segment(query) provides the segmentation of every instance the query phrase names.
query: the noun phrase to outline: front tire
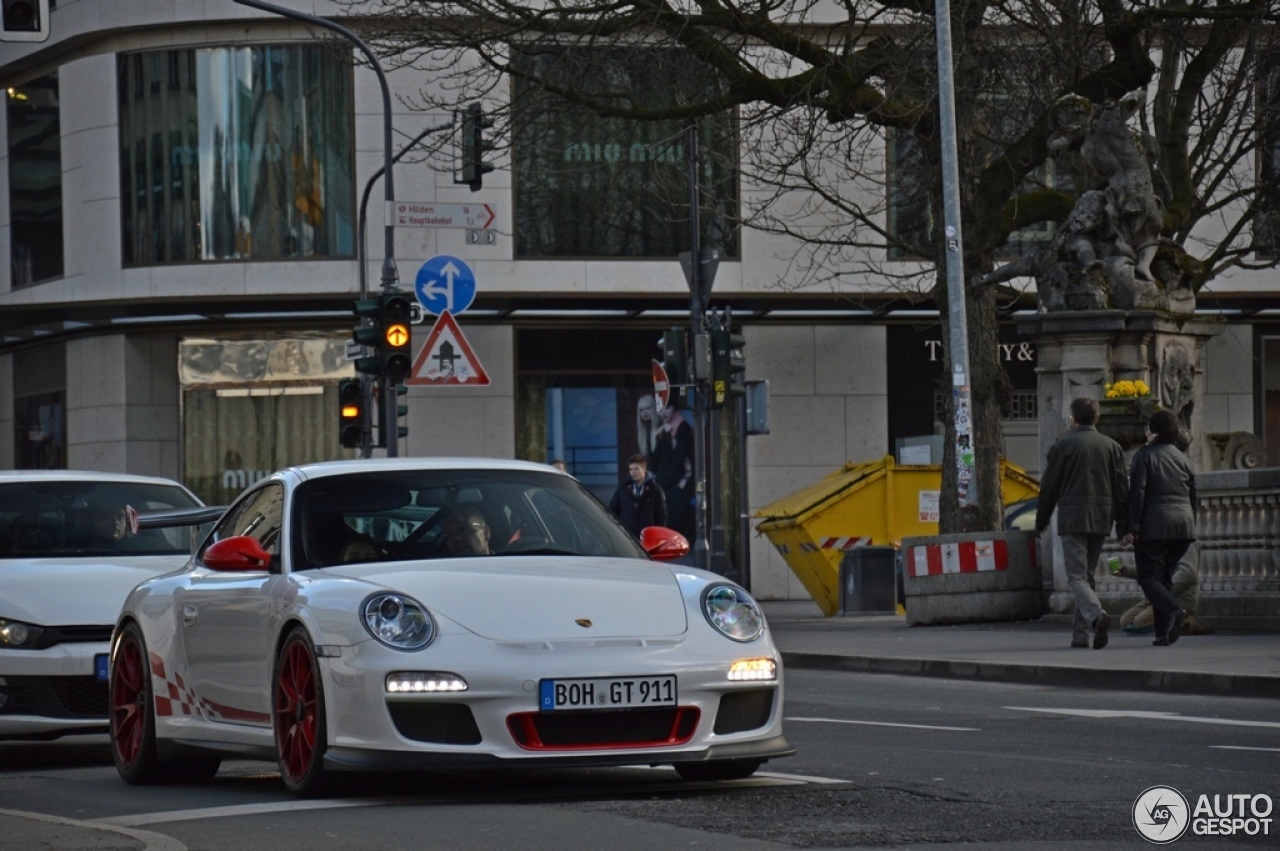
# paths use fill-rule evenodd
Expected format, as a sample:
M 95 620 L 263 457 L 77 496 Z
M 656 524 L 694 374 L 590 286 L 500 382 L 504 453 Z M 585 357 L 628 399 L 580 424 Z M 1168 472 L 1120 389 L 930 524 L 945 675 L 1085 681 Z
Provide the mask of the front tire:
M 688 781 L 723 781 L 741 779 L 748 777 L 755 773 L 764 762 L 760 760 L 714 760 L 706 762 L 677 763 L 673 766 L 682 779 Z
M 324 692 L 313 645 L 303 627 L 295 627 L 286 637 L 277 659 L 273 691 L 273 721 L 279 765 L 283 782 L 290 792 L 300 797 L 314 797 L 324 794 L 331 781 L 322 764 L 327 747 L 327 726 L 324 711 Z
M 158 757 L 155 728 L 155 708 L 147 650 L 141 631 L 136 623 L 128 623 L 122 628 L 114 649 L 109 685 L 110 734 L 113 759 L 119 774 L 124 781 L 132 785 L 151 785 L 176 782 L 198 782 L 214 777 L 220 766 L 220 758 L 189 758 L 180 763 L 165 763 Z

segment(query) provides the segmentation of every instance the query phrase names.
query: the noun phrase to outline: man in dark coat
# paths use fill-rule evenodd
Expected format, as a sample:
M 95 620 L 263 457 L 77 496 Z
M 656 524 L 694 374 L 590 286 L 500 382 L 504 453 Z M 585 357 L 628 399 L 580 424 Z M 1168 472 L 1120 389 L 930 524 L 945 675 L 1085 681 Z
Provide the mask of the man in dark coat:
M 1092 647 L 1102 649 L 1108 642 L 1109 615 L 1103 610 L 1096 594 L 1094 573 L 1105 540 L 1116 523 L 1124 533 L 1129 489 L 1122 449 L 1119 444 L 1095 429 L 1100 407 L 1094 399 L 1077 397 L 1070 404 L 1071 433 L 1059 440 L 1050 448 L 1038 498 L 1036 529 L 1041 534 L 1048 527 L 1052 514 L 1057 510 L 1057 530 L 1062 542 L 1064 563 L 1069 587 L 1075 598 L 1072 647 L 1089 647 L 1089 629 L 1093 630 Z
M 642 454 L 631 455 L 628 462 L 629 476 L 620 485 L 609 503 L 609 510 L 638 538 L 642 529 L 649 526 L 665 526 L 667 522 L 667 507 L 664 493 L 653 475 L 647 471 L 647 462 Z

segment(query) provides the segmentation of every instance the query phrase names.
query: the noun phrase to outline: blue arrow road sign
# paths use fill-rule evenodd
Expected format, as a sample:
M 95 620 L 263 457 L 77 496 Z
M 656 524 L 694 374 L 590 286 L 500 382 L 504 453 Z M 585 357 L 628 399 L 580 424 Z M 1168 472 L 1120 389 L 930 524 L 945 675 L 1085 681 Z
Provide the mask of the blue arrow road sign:
M 469 308 L 475 299 L 476 283 L 473 272 L 463 260 L 447 255 L 438 255 L 425 261 L 416 275 L 415 290 L 418 300 L 426 311 L 437 316 L 447 310 L 454 315 L 460 314 Z

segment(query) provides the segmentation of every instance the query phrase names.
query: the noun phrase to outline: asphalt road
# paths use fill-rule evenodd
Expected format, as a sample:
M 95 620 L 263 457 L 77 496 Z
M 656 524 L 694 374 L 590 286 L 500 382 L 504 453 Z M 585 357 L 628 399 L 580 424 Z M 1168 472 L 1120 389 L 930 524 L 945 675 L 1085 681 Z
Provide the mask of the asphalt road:
M 285 794 L 271 764 L 230 761 L 212 783 L 191 787 L 131 788 L 118 781 L 102 739 L 31 745 L 0 744 L 0 851 L 143 849 L 150 851 L 323 851 L 327 849 L 530 849 L 780 848 L 1080 849 L 1147 848 L 1133 824 L 1134 800 L 1149 787 L 1167 783 L 1194 804 L 1198 796 L 1257 795 L 1280 800 L 1280 722 L 1274 701 L 1061 688 L 864 674 L 792 670 L 788 673 L 787 734 L 799 750 L 797 756 L 769 764 L 752 780 L 721 784 L 686 784 L 666 769 L 502 773 L 498 775 L 398 776 L 362 780 L 339 799 L 302 803 Z M 1276 848 L 1275 829 L 1264 837 L 1198 837 L 1189 831 L 1175 849 Z M 41 821 L 12 812 L 41 813 Z

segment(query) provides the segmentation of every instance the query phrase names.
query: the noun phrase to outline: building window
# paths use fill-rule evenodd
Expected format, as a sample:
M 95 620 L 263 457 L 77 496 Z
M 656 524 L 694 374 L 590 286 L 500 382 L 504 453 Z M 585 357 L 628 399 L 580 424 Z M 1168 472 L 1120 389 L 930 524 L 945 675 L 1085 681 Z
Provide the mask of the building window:
M 317 460 L 335 460 L 352 454 L 339 446 L 337 382 L 353 375 L 351 362 L 344 357 L 345 340 L 317 332 L 292 337 L 256 338 L 183 339 L 179 345 L 179 380 L 182 386 L 184 482 L 207 504 L 229 504 L 248 486 L 279 468 Z
M 67 465 L 66 396 L 65 370 L 66 360 L 65 348 L 60 343 L 16 352 L 13 356 L 13 402 L 15 434 L 14 453 L 15 469 L 65 469 Z
M 7 120 L 8 124 L 12 286 L 16 288 L 32 283 L 62 276 L 64 271 L 61 141 L 58 79 L 55 73 L 8 90 Z
M 307 258 L 348 258 L 354 255 L 353 105 L 350 65 L 329 48 L 292 45 L 171 51 L 121 55 L 119 65 L 123 254 L 126 266 L 220 260 Z
M 1280 336 L 1263 333 L 1260 340 L 1261 352 L 1261 431 L 1266 449 L 1268 467 L 1280 467 Z
M 1280 55 L 1272 55 L 1261 73 L 1257 97 L 1260 139 L 1258 146 L 1258 188 L 1261 208 L 1255 220 L 1252 246 L 1261 259 L 1270 259 L 1280 256 L 1280 249 L 1276 246 L 1280 238 Z
M 572 105 L 519 75 L 514 79 L 513 142 L 513 173 L 516 220 L 515 251 L 517 257 L 575 257 L 670 258 L 690 248 L 688 168 L 683 123 L 678 120 L 641 121 L 598 116 L 584 107 Z M 661 109 L 697 101 L 716 91 L 719 84 L 711 71 L 686 54 L 670 51 L 631 49 L 569 48 L 518 55 L 514 61 L 520 71 L 574 90 L 599 92 L 605 85 L 633 96 L 640 107 Z M 721 249 L 726 257 L 738 257 L 738 152 L 734 114 L 727 112 L 699 119 L 700 247 Z

